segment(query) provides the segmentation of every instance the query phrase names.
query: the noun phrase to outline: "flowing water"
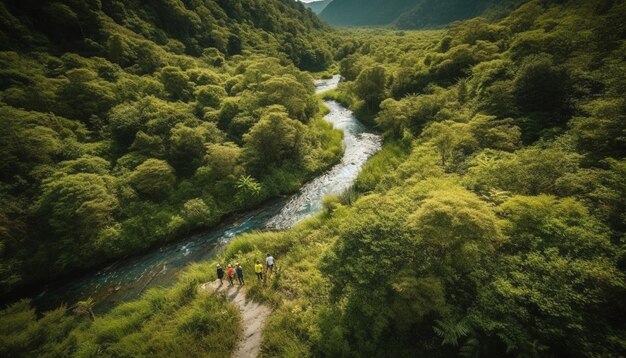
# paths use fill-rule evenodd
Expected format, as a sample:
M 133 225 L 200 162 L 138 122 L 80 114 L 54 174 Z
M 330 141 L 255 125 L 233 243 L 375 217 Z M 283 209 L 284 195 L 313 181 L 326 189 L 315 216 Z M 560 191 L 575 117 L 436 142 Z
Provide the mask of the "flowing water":
M 224 223 L 206 233 L 190 237 L 175 243 L 156 248 L 140 256 L 121 260 L 101 269 L 61 283 L 55 283 L 43 288 L 42 292 L 32 299 L 39 311 L 52 308 L 64 303 L 70 305 L 77 301 L 91 297 L 95 300 L 95 312 L 104 312 L 122 302 L 135 299 L 149 287 L 166 286 L 174 282 L 177 274 L 189 264 L 214 257 L 221 247 L 237 235 L 254 230 L 273 230 L 289 228 L 301 220 L 318 212 L 322 207 L 322 199 L 329 194 L 340 194 L 351 186 L 365 162 L 380 149 L 382 142 L 381 137 L 369 132 L 353 115 L 350 111 L 334 101 L 325 101 L 331 112 L 324 117 L 336 128 L 344 131 L 344 146 L 345 152 L 341 162 L 325 173 L 304 185 L 300 192 L 287 199 L 281 199 L 270 202 L 255 210 L 239 216 Z M 330 79 L 316 81 L 317 93 L 335 88 L 340 80 L 338 75 Z

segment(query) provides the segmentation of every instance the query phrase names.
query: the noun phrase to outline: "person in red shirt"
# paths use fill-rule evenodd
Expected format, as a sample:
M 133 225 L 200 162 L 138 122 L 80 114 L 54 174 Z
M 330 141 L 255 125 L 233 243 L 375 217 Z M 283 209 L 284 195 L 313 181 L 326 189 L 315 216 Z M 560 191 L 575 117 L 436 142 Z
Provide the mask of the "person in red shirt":
M 235 271 L 231 264 L 229 264 L 227 269 L 226 272 L 229 283 L 230 286 L 234 286 L 233 279 L 234 279 Z

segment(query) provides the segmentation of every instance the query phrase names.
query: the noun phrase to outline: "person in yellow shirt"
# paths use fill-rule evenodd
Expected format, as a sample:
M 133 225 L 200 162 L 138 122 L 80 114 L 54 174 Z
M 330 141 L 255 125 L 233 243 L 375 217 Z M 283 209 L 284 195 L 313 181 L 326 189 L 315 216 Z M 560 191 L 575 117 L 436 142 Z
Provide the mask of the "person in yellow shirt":
M 254 268 L 256 274 L 260 282 L 261 281 L 263 280 L 263 265 L 257 260 L 255 265 Z

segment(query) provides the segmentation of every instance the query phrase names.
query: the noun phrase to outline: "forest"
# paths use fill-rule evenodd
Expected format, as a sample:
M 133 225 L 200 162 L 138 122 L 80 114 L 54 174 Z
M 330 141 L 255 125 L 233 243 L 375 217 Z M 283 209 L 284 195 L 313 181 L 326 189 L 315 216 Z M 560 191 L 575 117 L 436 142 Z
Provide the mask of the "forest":
M 301 183 L 338 160 L 341 153 L 340 136 L 322 120 L 310 75 L 302 71 L 328 67 L 330 45 L 314 34 L 327 28 L 298 4 L 285 1 L 232 2 L 194 1 L 190 10 L 176 0 L 145 5 L 137 1 L 52 2 L 42 7 L 23 1 L 0 2 L 3 24 L 0 28 L 0 122 L 4 129 L 0 135 L 0 258 L 0 294 L 4 295 L 19 287 L 70 272 L 92 267 L 216 224 L 226 214 L 254 206 L 269 197 L 296 190 Z M 276 15 L 285 12 L 294 14 L 287 18 Z M 272 150 L 268 152 L 265 142 L 271 142 Z
M 289 230 L 256 232 L 234 238 L 215 259 L 190 266 L 171 287 L 154 288 L 104 314 L 90 317 L 88 300 L 41 313 L 26 299 L 5 305 L 0 313 L 0 355 L 8 357 L 190 357 L 224 357 L 232 353 L 241 334 L 239 311 L 223 297 L 201 294 L 198 285 L 213 280 L 216 262 L 240 262 L 251 273 L 253 261 L 271 251 L 280 269 L 264 284 L 250 281 L 247 297 L 273 308 L 262 334 L 261 357 L 506 357 L 617 357 L 626 355 L 626 148 L 626 2 L 610 0 L 526 1 L 509 11 L 468 19 L 435 30 L 341 29 L 328 27 L 300 4 L 289 1 L 162 1 L 153 3 L 106 1 L 65 1 L 34 9 L 25 2 L 0 2 L 1 85 L 1 154 L 0 271 L 3 291 L 162 243 L 217 223 L 225 213 L 252 207 L 270 196 L 296 191 L 302 183 L 339 160 L 341 135 L 322 120 L 323 104 L 314 93 L 312 79 L 339 71 L 343 79 L 338 88 L 320 95 L 350 108 L 361 121 L 385 135 L 384 148 L 366 164 L 350 191 L 324 199 L 324 211 Z

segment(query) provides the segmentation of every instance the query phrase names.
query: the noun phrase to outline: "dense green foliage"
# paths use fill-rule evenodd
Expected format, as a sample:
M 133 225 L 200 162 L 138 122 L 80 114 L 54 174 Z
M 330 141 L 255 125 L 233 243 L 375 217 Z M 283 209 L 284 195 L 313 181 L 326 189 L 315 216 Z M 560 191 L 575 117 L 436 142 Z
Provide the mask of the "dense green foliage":
M 327 237 L 331 246 L 311 261 L 328 280 L 321 300 L 289 296 L 294 289 L 286 282 L 283 295 L 307 311 L 278 326 L 307 332 L 307 339 L 290 336 L 306 351 L 323 356 L 396 356 L 501 355 L 612 356 L 625 354 L 624 325 L 617 317 L 624 316 L 626 287 L 624 279 L 624 202 L 626 183 L 624 176 L 624 101 L 622 96 L 625 34 L 616 20 L 626 14 L 624 3 L 607 1 L 571 1 L 564 5 L 546 5 L 539 2 L 528 2 L 497 23 L 478 18 L 451 26 L 438 41 L 413 41 L 410 33 L 388 32 L 380 36 L 369 32 L 345 33 L 350 53 L 341 62 L 342 75 L 349 81 L 336 96 L 365 113 L 379 106 L 374 120 L 392 141 L 378 158 L 403 157 L 394 153 L 403 146 L 408 156 L 403 162 L 374 158 L 358 179 L 357 188 L 367 194 L 348 207 L 329 201 L 328 215 L 320 227 L 298 235 Z M 383 96 L 362 89 L 364 75 L 371 79 L 373 71 L 385 74 Z M 280 342 L 272 342 L 268 336 L 268 356 L 277 351 L 288 355 Z M 288 249 L 287 258 L 302 258 L 297 244 Z
M 313 70 L 324 69 L 330 59 L 329 47 L 317 33 L 325 28 L 315 15 L 305 10 L 302 4 L 289 0 L 192 0 L 188 1 L 162 0 L 151 2 L 110 0 L 78 1 L 26 1 L 4 0 L 0 8 L 4 20 L 0 25 L 0 49 L 50 49 L 58 51 L 75 51 L 107 58 L 123 67 L 131 67 L 142 74 L 161 68 L 160 50 L 164 49 L 173 53 L 207 57 L 207 61 L 220 62 L 227 56 L 259 51 L 269 55 L 289 58 L 302 69 Z M 124 32 L 114 24 L 124 27 Z
M 341 153 L 341 137 L 323 119 L 310 76 L 297 68 L 316 70 L 325 68 L 331 60 L 329 43 L 321 36 L 327 29 L 303 5 L 287 0 L 257 1 L 219 1 L 200 0 L 141 2 L 101 1 L 0 2 L 0 68 L 0 200 L 0 295 L 4 295 L 19 286 L 75 270 L 90 267 L 217 223 L 224 214 L 256 205 L 268 197 L 296 190 L 304 180 L 335 162 Z
M 427 33 L 356 31 L 343 33 L 341 72 L 348 81 L 328 96 L 342 101 L 375 122 L 388 138 L 384 149 L 370 161 L 357 180 L 358 200 L 352 192 L 341 198 L 327 198 L 325 214 L 285 234 L 250 235 L 233 241 L 226 254 L 248 261 L 270 250 L 279 260 L 281 271 L 272 282 L 273 290 L 258 290 L 258 297 L 277 307 L 264 333 L 264 356 L 620 356 L 626 352 L 624 317 L 626 307 L 624 198 L 626 194 L 623 85 L 625 33 L 618 20 L 626 14 L 624 3 L 605 1 L 572 1 L 563 5 L 525 4 L 498 22 L 475 19 L 453 25 L 444 33 Z M 386 86 L 372 92 L 374 78 Z
M 372 357 L 527 356 L 597 357 L 626 355 L 626 215 L 626 99 L 626 59 L 625 2 L 606 0 L 574 0 L 561 3 L 529 1 L 496 22 L 478 18 L 455 24 L 445 31 L 415 32 L 359 30 L 334 33 L 335 57 L 346 83 L 325 96 L 341 101 L 385 133 L 385 147 L 365 165 L 353 189 L 340 197 L 326 197 L 324 212 L 288 231 L 245 234 L 231 241 L 219 258 L 220 263 L 241 261 L 246 272 L 269 251 L 276 259 L 276 271 L 266 285 L 248 281 L 247 296 L 275 308 L 263 333 L 262 357 Z M 173 153 L 194 151 L 196 138 L 213 138 L 194 176 L 211 183 L 211 175 L 232 173 L 240 204 L 271 188 L 262 163 L 267 157 L 283 166 L 309 160 L 298 144 L 318 122 L 309 117 L 316 104 L 296 94 L 289 102 L 273 95 L 284 81 L 259 80 L 262 59 L 253 58 L 244 72 L 226 64 L 224 93 L 201 96 L 205 102 L 220 101 L 219 110 L 206 112 L 211 120 L 194 123 L 197 98 L 187 111 L 160 108 L 185 104 L 168 102 L 166 96 L 186 96 L 175 69 L 153 80 L 172 79 L 172 92 L 147 96 L 139 103 L 117 104 L 111 118 L 137 112 L 146 118 L 135 122 L 108 120 L 119 125 L 106 137 L 115 147 L 88 139 L 99 132 L 73 120 L 8 107 L 1 109 L 29 125 L 2 124 L 16 132 L 37 135 L 6 136 L 19 146 L 4 148 L 10 168 L 46 178 L 39 189 L 34 214 L 49 215 L 52 230 L 74 210 L 79 229 L 99 230 L 98 222 L 112 239 L 124 226 L 118 211 L 168 207 L 173 198 L 182 198 L 176 216 L 167 216 L 170 228 L 180 223 L 201 222 L 216 208 L 198 196 L 182 196 L 179 171 L 194 161 L 177 162 Z M 141 299 L 121 306 L 93 322 L 87 317 L 89 302 L 78 303 L 73 317 L 64 307 L 37 318 L 24 301 L 0 312 L 3 324 L 0 345 L 8 355 L 92 356 L 159 355 L 209 356 L 231 350 L 237 313 L 218 299 L 197 294 L 198 283 L 213 278 L 214 261 L 190 268 L 171 289 L 150 291 Z M 59 244 L 74 245 L 63 237 L 89 238 L 60 225 Z M 49 167 L 28 168 L 23 159 L 56 163 L 53 176 Z M 193 332 L 200 341 L 193 351 L 179 351 Z M 217 334 L 213 326 L 222 328 L 229 340 L 211 345 Z M 90 149 L 84 156 L 56 159 L 86 146 Z M 102 147 L 127 155 L 97 158 Z M 162 150 L 162 156 L 134 158 L 143 151 Z M 281 133 L 280 140 L 265 141 L 269 132 Z M 241 103 L 262 103 L 246 113 Z M 281 91 L 300 93 L 293 82 Z M 265 144 L 273 146 L 271 153 L 256 150 Z M 153 189 L 153 180 L 172 193 Z M 144 228 L 139 215 L 133 228 Z M 279 169 L 267 175 L 284 178 Z M 92 183 L 93 190 L 83 190 L 86 181 Z M 22 209 L 12 201 L 12 210 Z

